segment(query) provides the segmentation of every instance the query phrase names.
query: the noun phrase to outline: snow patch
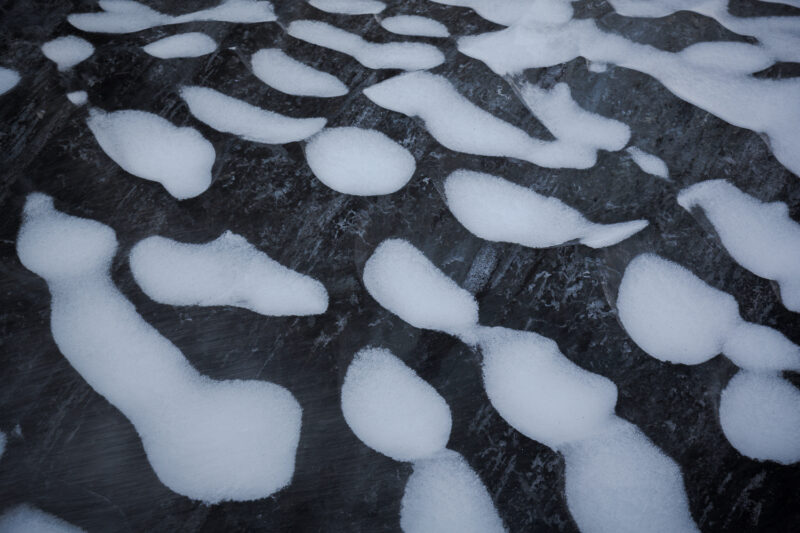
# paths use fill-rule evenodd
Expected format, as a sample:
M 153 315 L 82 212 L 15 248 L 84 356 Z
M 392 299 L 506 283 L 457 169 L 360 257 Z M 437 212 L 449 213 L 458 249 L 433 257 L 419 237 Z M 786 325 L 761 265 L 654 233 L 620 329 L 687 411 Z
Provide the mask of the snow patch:
M 170 36 L 154 41 L 143 47 L 143 50 L 150 55 L 161 59 L 194 57 L 198 57 L 209 54 L 215 51 L 217 47 L 217 43 L 209 36 L 200 32 L 190 32 Z
M 154 114 L 136 110 L 125 110 L 108 113 L 93 107 L 86 122 L 104 152 L 126 171 L 138 177 L 161 183 L 170 194 L 180 200 L 195 197 L 207 190 L 211 183 L 211 171 L 215 158 L 215 148 L 196 129 L 189 127 L 179 127 Z
M 73 525 L 51 514 L 45 512 L 26 504 L 21 504 L 5 512 L 0 518 L 0 531 L 6 533 L 84 533 L 84 530 Z
M 317 178 L 327 186 L 341 193 L 363 196 L 381 195 L 393 193 L 406 185 L 414 173 L 416 166 L 413 156 L 401 145 L 379 131 L 354 127 L 325 129 L 309 141 L 305 149 L 307 162 Z
M 261 381 L 216 381 L 202 375 L 188 363 L 180 350 L 141 317 L 133 306 L 114 285 L 109 270 L 118 245 L 113 229 L 93 220 L 70 216 L 55 210 L 51 197 L 38 193 L 29 195 L 23 211 L 23 223 L 16 243 L 21 264 L 45 279 L 51 294 L 51 332 L 59 349 L 90 386 L 124 414 L 136 428 L 151 466 L 163 484 L 179 494 L 209 503 L 227 500 L 251 500 L 263 498 L 286 486 L 292 478 L 301 422 L 301 408 L 290 392 L 281 386 Z
M 309 4 L 318 9 L 330 13 L 351 15 L 370 14 L 377 14 L 384 10 L 386 6 L 383 2 L 376 0 L 308 0 Z
M 645 173 L 659 177 L 663 179 L 669 179 L 669 171 L 665 162 L 657 156 L 650 154 L 636 147 L 632 146 L 626 149 L 626 151 L 631 157 L 635 164 Z
M 487 20 L 505 26 L 509 26 L 519 21 L 531 8 L 534 3 L 533 0 L 505 0 L 501 2 L 494 0 L 431 0 L 435 3 L 453 6 L 465 7 L 473 9 L 478 15 Z
M 450 35 L 447 27 L 443 24 L 433 19 L 426 17 L 414 15 L 398 15 L 385 18 L 380 21 L 381 26 L 388 31 L 401 35 L 429 37 L 447 37 Z
M 795 312 L 800 312 L 800 225 L 789 217 L 788 204 L 781 202 L 763 202 L 743 192 L 725 180 L 710 180 L 695 184 L 681 191 L 678 196 L 678 203 L 689 212 L 698 207 L 712 224 L 717 235 L 725 248 L 735 261 L 758 276 L 776 281 L 780 287 L 781 299 L 786 307 Z
M 388 69 L 419 70 L 432 68 L 443 63 L 445 58 L 442 52 L 432 45 L 422 43 L 406 42 L 376 43 L 367 41 L 357 35 L 323 22 L 307 20 L 298 20 L 290 23 L 287 30 L 288 34 L 298 39 L 343 53 L 351 56 L 364 66 L 374 69 Z
M 633 235 L 648 225 L 646 219 L 607 225 L 592 223 L 579 212 L 555 198 L 543 196 L 529 189 L 492 175 L 466 170 L 457 170 L 448 176 L 445 182 L 446 203 L 453 215 L 472 233 L 484 239 L 500 242 L 509 242 L 537 248 L 555 246 L 575 240 L 594 248 L 612 245 Z
M 68 36 L 60 37 L 43 44 L 41 48 L 43 53 L 47 58 L 56 63 L 58 70 L 63 71 L 75 66 L 89 57 L 94 53 L 94 48 L 92 44 L 78 36 Z
M 149 237 L 136 244 L 130 254 L 131 270 L 138 284 L 149 297 L 158 302 L 173 305 L 232 306 L 244 308 L 268 316 L 307 315 L 324 313 L 328 305 L 328 293 L 319 281 L 282 266 L 251 244 L 242 236 L 227 231 L 215 240 L 204 244 L 182 243 L 158 236 Z
M 86 91 L 73 91 L 75 92 L 70 92 L 66 95 L 68 100 L 73 104 L 78 106 L 85 105 L 88 101 L 88 95 Z
M 19 74 L 15 71 L 4 67 L 0 67 L 0 95 L 4 94 L 12 89 L 19 83 L 20 79 Z
M 269 144 L 282 144 L 302 140 L 320 131 L 326 124 L 326 118 L 294 118 L 260 108 L 212 89 L 198 86 L 183 86 L 180 94 L 189 107 L 190 112 L 200 121 L 221 132 L 231 133 L 251 141 Z
M 271 87 L 287 94 L 306 96 L 329 97 L 338 97 L 348 93 L 348 87 L 333 75 L 313 68 L 287 55 L 279 47 L 269 49 L 263 49 L 253 54 L 251 61 L 254 75 Z

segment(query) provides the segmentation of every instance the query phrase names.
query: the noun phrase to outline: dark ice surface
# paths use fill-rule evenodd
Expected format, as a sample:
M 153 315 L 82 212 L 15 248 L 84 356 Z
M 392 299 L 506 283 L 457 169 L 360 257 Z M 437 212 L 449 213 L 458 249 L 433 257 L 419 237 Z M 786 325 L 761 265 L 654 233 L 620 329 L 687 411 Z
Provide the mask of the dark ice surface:
M 25 501 L 91 532 L 199 531 L 398 532 L 400 500 L 411 469 L 366 447 L 349 431 L 338 404 L 342 378 L 352 356 L 367 344 L 389 348 L 445 396 L 454 416 L 450 447 L 462 454 L 482 478 L 510 532 L 577 532 L 564 499 L 563 460 L 557 453 L 513 430 L 492 408 L 481 385 L 480 354 L 449 335 L 416 329 L 380 307 L 364 289 L 360 274 L 371 251 L 386 237 L 405 237 L 480 301 L 481 323 L 539 332 L 557 341 L 564 355 L 585 369 L 610 378 L 619 388 L 618 415 L 633 422 L 682 468 L 692 514 L 703 532 L 800 532 L 800 467 L 750 460 L 734 450 L 721 432 L 718 416 L 719 395 L 737 367 L 721 356 L 695 367 L 662 363 L 647 355 L 630 340 L 616 318 L 613 301 L 621 271 L 637 251 L 655 251 L 690 268 L 705 281 L 736 296 L 744 319 L 773 327 L 800 343 L 800 319 L 781 305 L 774 285 L 735 264 L 706 224 L 677 206 L 679 189 L 705 179 L 724 178 L 762 200 L 787 201 L 792 219 L 800 220 L 800 179 L 778 164 L 759 134 L 732 126 L 672 95 L 651 77 L 619 67 L 593 74 L 581 58 L 556 67 L 526 71 L 525 76 L 546 86 L 565 80 L 582 107 L 631 125 L 631 143 L 667 162 L 673 182 L 644 174 L 624 152 L 601 152 L 597 166 L 588 170 L 546 169 L 518 160 L 467 155 L 444 149 L 417 120 L 375 106 L 360 91 L 398 71 L 367 69 L 348 56 L 293 39 L 282 30 L 293 19 L 325 20 L 375 41 L 410 40 L 439 45 L 448 59 L 433 71 L 447 77 L 471 101 L 532 134 L 548 139 L 547 130 L 528 112 L 506 81 L 456 50 L 455 39 L 405 38 L 384 31 L 374 16 L 329 15 L 298 0 L 276 1 L 280 22 L 253 24 L 206 22 L 156 28 L 126 35 L 84 34 L 67 24 L 67 14 L 98 9 L 90 0 L 4 0 L 0 2 L 0 65 L 20 71 L 22 82 L 0 98 L 0 429 L 8 435 L 8 447 L 0 462 L 0 510 Z M 83 380 L 56 348 L 49 330 L 49 295 L 45 282 L 20 264 L 14 246 L 25 194 L 34 191 L 51 193 L 58 209 L 114 227 L 121 245 L 112 270 L 114 280 L 146 320 L 177 345 L 199 371 L 216 379 L 265 379 L 290 388 L 304 409 L 295 475 L 291 486 L 264 500 L 208 506 L 171 492 L 157 480 L 131 423 Z M 215 238 L 226 229 L 242 235 L 279 262 L 324 282 L 332 299 L 327 313 L 310 317 L 266 317 L 235 308 L 174 307 L 153 302 L 134 283 L 126 258 L 137 240 L 155 234 L 198 244 Z M 192 117 L 177 93 L 182 84 L 200 84 L 292 117 L 326 116 L 330 126 L 375 127 L 411 150 L 418 168 L 408 186 L 391 195 L 368 198 L 339 194 L 316 180 L 304 160 L 302 142 L 270 147 L 212 130 Z M 541 250 L 484 241 L 466 231 L 448 211 L 442 197 L 442 180 L 458 167 L 488 172 L 559 198 L 601 223 L 647 217 L 651 227 L 619 245 L 599 251 L 573 244 Z M 86 126 L 87 108 L 69 104 L 66 92 L 86 89 L 91 105 L 108 110 L 141 109 L 198 129 L 217 148 L 212 187 L 198 198 L 178 202 L 158 184 L 130 176 L 105 155 Z M 657 20 L 620 17 L 602 0 L 576 2 L 576 16 L 597 18 L 600 27 L 673 52 L 703 40 L 750 40 L 726 31 L 712 19 L 684 11 Z M 331 99 L 290 96 L 269 88 L 251 74 L 248 57 L 259 48 L 278 46 L 307 63 L 335 74 L 351 88 L 348 95 Z M 468 9 L 418 1 L 392 2 L 382 15 L 421 14 L 443 22 L 454 36 L 500 29 Z M 215 53 L 200 58 L 160 60 L 143 53 L 141 45 L 183 31 L 205 31 L 221 45 Z M 94 56 L 63 74 L 39 52 L 41 43 L 69 33 L 82 36 L 97 48 Z M 800 14 L 800 9 L 755 1 L 733 0 L 730 11 L 738 15 Z M 147 4 L 170 14 L 215 5 L 217 1 L 146 0 Z M 767 77 L 798 76 L 798 64 L 780 64 L 759 75 Z

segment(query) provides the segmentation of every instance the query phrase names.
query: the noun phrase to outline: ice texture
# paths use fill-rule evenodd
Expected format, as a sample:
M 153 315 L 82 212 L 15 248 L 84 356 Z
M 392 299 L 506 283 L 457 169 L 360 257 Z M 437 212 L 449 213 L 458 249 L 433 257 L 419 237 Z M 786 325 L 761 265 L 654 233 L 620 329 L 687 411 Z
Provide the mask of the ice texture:
M 348 93 L 348 87 L 336 77 L 331 74 L 313 68 L 287 55 L 279 48 L 261 49 L 252 55 L 251 62 L 254 75 L 271 87 L 287 94 L 303 96 L 330 97 L 338 97 Z
M 151 466 L 162 483 L 179 494 L 209 503 L 227 500 L 251 500 L 263 498 L 288 485 L 293 475 L 296 450 L 300 434 L 301 408 L 289 390 L 265 381 L 214 381 L 195 370 L 177 347 L 146 322 L 113 283 L 109 270 L 118 245 L 113 229 L 93 220 L 70 216 L 56 210 L 50 197 L 36 192 L 27 197 L 17 244 L 18 256 L 23 265 L 46 280 L 51 296 L 51 330 L 57 347 L 89 385 L 123 413 L 136 428 Z
M 484 484 L 460 454 L 451 450 L 443 450 L 436 456 L 415 462 L 413 472 L 407 482 L 404 494 L 401 502 L 400 525 L 404 533 L 501 533 L 506 531 Z
M 242 236 L 227 231 L 215 240 L 202 244 L 183 243 L 159 236 L 148 237 L 135 245 L 130 253 L 130 266 L 135 280 L 146 294 L 155 301 L 171 305 L 228 306 L 240 307 L 268 316 L 307 315 L 324 313 L 328 305 L 328 295 L 324 286 L 318 281 L 281 265 L 251 244 Z
M 700 182 L 681 191 L 678 196 L 678 203 L 686 210 L 700 209 L 711 223 L 722 244 L 735 261 L 748 270 L 761 277 L 776 281 L 780 288 L 781 299 L 786 307 L 795 312 L 800 312 L 800 225 L 790 218 L 788 204 L 781 202 L 763 202 L 743 192 L 727 181 L 718 179 Z
M 320 21 L 304 20 L 298 20 L 290 23 L 286 32 L 293 37 L 307 42 L 343 53 L 351 56 L 364 66 L 373 69 L 388 69 L 419 70 L 432 68 L 443 63 L 445 58 L 442 52 L 435 47 L 426 43 L 404 42 L 376 43 L 364 40 L 361 36 Z
M 251 141 L 269 144 L 282 144 L 302 140 L 320 131 L 326 124 L 326 118 L 294 118 L 260 108 L 238 99 L 226 95 L 213 89 L 199 86 L 184 86 L 181 90 L 181 96 L 187 104 L 191 113 L 200 121 L 221 132 L 231 133 Z
M 498 118 L 479 107 L 460 94 L 445 77 L 427 72 L 412 72 L 399 75 L 364 89 L 364 94 L 377 105 L 409 116 L 421 118 L 430 134 L 445 147 L 458 152 L 489 156 L 518 158 L 547 168 L 590 168 L 595 164 L 597 148 L 621 149 L 627 141 L 629 133 L 627 125 L 595 115 L 581 109 L 572 101 L 566 86 L 551 93 L 541 93 L 539 89 L 530 88 L 529 105 L 533 105 L 556 136 L 563 135 L 565 140 L 547 141 L 529 136 L 526 132 Z
M 364 284 L 371 295 L 385 308 L 415 327 L 437 330 L 456 335 L 469 334 L 476 327 L 478 319 L 478 304 L 472 295 L 460 287 L 431 263 L 421 252 L 407 241 L 400 239 L 387 239 L 379 245 L 365 264 L 363 275 Z
M 207 190 L 211 183 L 211 170 L 216 156 L 214 148 L 198 131 L 190 127 L 179 127 L 153 113 L 135 110 L 125 110 L 106 113 L 100 109 L 92 108 L 87 123 L 103 151 L 127 172 L 141 178 L 161 183 L 170 194 L 179 200 L 195 197 Z
M 401 35 L 433 37 L 449 37 L 449 31 L 445 25 L 433 19 L 426 17 L 414 15 L 397 15 L 382 19 L 380 23 L 383 28 L 393 33 Z
M 452 423 L 450 410 L 444 399 L 426 382 L 388 350 L 380 348 L 365 348 L 357 353 L 347 370 L 341 392 L 342 411 L 349 427 L 362 442 L 371 448 L 398 461 L 416 461 L 433 455 L 445 448 L 449 439 Z
M 376 0 L 308 0 L 309 4 L 320 10 L 331 13 L 351 15 L 372 14 L 377 14 L 384 10 L 386 6 L 383 2 Z
M 84 533 L 84 530 L 73 525 L 53 515 L 40 510 L 27 504 L 20 504 L 4 512 L 0 519 L 0 532 L 5 533 Z
M 579 212 L 555 198 L 543 196 L 529 189 L 492 175 L 466 170 L 457 170 L 448 176 L 445 182 L 446 201 L 451 213 L 472 233 L 489 241 L 509 242 L 537 248 L 555 246 L 575 240 L 594 248 L 613 245 L 648 226 L 646 219 L 614 224 L 599 224 L 590 222 Z
M 59 71 L 67 70 L 83 61 L 89 57 L 94 53 L 94 46 L 86 40 L 76 36 L 71 35 L 54 39 L 43 44 L 41 48 L 44 55 L 56 64 Z
M 791 464 L 800 461 L 800 391 L 788 381 L 777 375 L 740 371 L 730 381 L 722 392 L 719 407 L 720 424 L 728 440 L 742 454 L 758 460 L 770 460 L 785 464 Z
M 212 53 L 217 49 L 217 43 L 210 37 L 204 33 L 200 32 L 187 32 L 166 37 L 152 42 L 142 47 L 145 52 L 150 55 L 161 59 L 194 57 L 198 57 Z
M 131 33 L 158 26 L 178 24 L 197 21 L 215 21 L 249 23 L 269 22 L 277 20 L 270 2 L 262 0 L 223 0 L 218 6 L 177 16 L 171 16 L 155 10 L 141 3 L 131 0 L 98 0 L 102 11 L 98 12 L 72 14 L 67 17 L 68 22 L 73 26 L 83 31 L 105 33 Z
M 4 67 L 0 67 L 0 95 L 4 94 L 14 88 L 19 82 L 20 78 L 19 74 L 15 71 Z
M 747 31 L 765 25 L 756 33 L 774 44 L 773 48 L 721 42 L 703 43 L 675 53 L 631 41 L 621 36 L 600 30 L 592 19 L 572 19 L 571 4 L 558 0 L 536 0 L 532 9 L 514 25 L 504 30 L 463 37 L 458 40 L 459 52 L 482 61 L 500 75 L 515 74 L 525 69 L 555 66 L 581 56 L 590 61 L 612 64 L 644 73 L 655 78 L 676 96 L 736 126 L 746 128 L 765 135 L 776 158 L 791 171 L 800 176 L 800 152 L 796 148 L 800 133 L 800 106 L 794 105 L 800 98 L 800 79 L 760 79 L 749 75 L 768 63 L 761 52 L 768 49 L 773 59 L 779 57 L 794 62 L 800 54 L 800 35 L 796 35 L 797 17 L 765 17 L 770 20 L 748 19 Z M 627 6 L 659 6 L 659 2 L 635 2 L 624 0 Z
M 352 195 L 367 196 L 390 194 L 405 186 L 414 173 L 416 166 L 413 156 L 402 146 L 384 134 L 376 130 L 353 127 L 343 127 L 324 130 L 309 140 L 305 148 L 306 159 L 315 176 L 324 184 L 339 192 Z
M 88 101 L 88 95 L 86 91 L 75 91 L 67 93 L 67 98 L 72 104 L 80 106 L 81 105 L 85 105 Z
M 632 146 L 626 149 L 626 151 L 631 157 L 634 162 L 643 171 L 649 174 L 665 179 L 669 179 L 669 171 L 665 162 L 657 156 L 648 153 L 636 147 Z

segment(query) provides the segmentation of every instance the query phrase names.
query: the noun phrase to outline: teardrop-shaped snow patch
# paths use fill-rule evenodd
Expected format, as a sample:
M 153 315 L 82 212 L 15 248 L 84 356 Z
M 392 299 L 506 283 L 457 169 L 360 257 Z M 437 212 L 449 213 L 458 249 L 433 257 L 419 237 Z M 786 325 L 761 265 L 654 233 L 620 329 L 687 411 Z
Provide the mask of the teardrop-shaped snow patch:
M 251 62 L 254 75 L 271 87 L 287 94 L 303 96 L 330 97 L 337 97 L 348 93 L 348 87 L 333 75 L 313 68 L 287 55 L 279 48 L 261 49 L 252 55 Z

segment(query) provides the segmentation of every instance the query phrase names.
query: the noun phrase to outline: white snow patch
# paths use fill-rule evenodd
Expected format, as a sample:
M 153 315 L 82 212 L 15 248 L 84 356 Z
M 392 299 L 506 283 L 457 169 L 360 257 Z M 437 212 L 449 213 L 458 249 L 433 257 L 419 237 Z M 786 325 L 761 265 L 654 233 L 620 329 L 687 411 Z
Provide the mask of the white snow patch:
M 260 108 L 212 89 L 198 86 L 184 86 L 181 90 L 181 96 L 188 105 L 191 113 L 199 120 L 219 131 L 234 134 L 250 141 L 271 144 L 279 144 L 300 141 L 320 131 L 326 124 L 326 118 L 294 118 Z
M 88 95 L 86 91 L 75 91 L 67 93 L 67 99 L 73 104 L 78 106 L 85 105 L 88 101 Z
M 309 4 L 320 10 L 331 13 L 352 15 L 369 14 L 377 14 L 384 10 L 386 6 L 383 2 L 376 0 L 308 0 Z
M 473 9 L 478 15 L 487 20 L 505 26 L 509 26 L 520 20 L 531 8 L 533 4 L 533 0 L 504 0 L 500 2 L 496 0 L 432 0 L 433 2 L 446 5 L 465 7 Z
M 431 37 L 447 37 L 450 35 L 447 27 L 443 24 L 433 19 L 426 17 L 414 15 L 398 15 L 385 18 L 380 21 L 381 26 L 385 29 L 393 33 L 401 35 Z
M 586 438 L 603 430 L 612 420 L 617 399 L 617 388 L 609 379 L 582 369 L 564 356 L 554 341 L 535 333 L 497 327 L 479 329 L 478 342 L 484 357 L 483 364 L 484 387 L 493 406 L 505 420 L 521 433 L 554 449 L 558 449 L 565 443 Z
M 460 287 L 442 272 L 417 249 L 407 241 L 400 239 L 387 239 L 379 245 L 364 265 L 363 280 L 369 293 L 385 308 L 415 327 L 437 330 L 456 335 L 470 335 L 478 320 L 478 304 L 472 295 Z
M 677 202 L 688 211 L 699 207 L 711 223 L 723 245 L 736 262 L 760 277 L 776 281 L 780 287 L 781 298 L 785 306 L 792 311 L 800 312 L 800 225 L 790 218 L 787 204 L 782 202 L 763 202 L 743 192 L 725 180 L 709 180 L 692 185 L 679 193 Z
M 249 23 L 269 22 L 277 19 L 269 2 L 262 0 L 224 0 L 219 6 L 178 16 L 166 15 L 134 0 L 99 0 L 101 12 L 72 14 L 67 17 L 70 24 L 82 31 L 106 33 L 130 33 L 158 26 L 177 24 L 196 21 L 215 21 Z
M 51 292 L 51 331 L 58 348 L 89 385 L 123 413 L 135 426 L 154 471 L 164 484 L 177 493 L 212 504 L 224 500 L 250 500 L 263 498 L 286 486 L 292 478 L 301 422 L 301 408 L 290 392 L 281 386 L 261 381 L 214 381 L 196 372 L 177 347 L 146 322 L 112 282 L 109 270 L 118 245 L 113 229 L 93 220 L 70 216 L 56 210 L 50 197 L 36 192 L 28 197 L 23 213 L 23 222 L 17 241 L 17 251 L 22 264 L 45 279 Z
M 509 242 L 537 248 L 554 246 L 575 240 L 594 248 L 610 246 L 633 235 L 648 225 L 646 219 L 607 225 L 590 222 L 579 212 L 553 197 L 547 197 L 501 178 L 482 173 L 466 170 L 457 170 L 448 176 L 445 182 L 446 203 L 453 215 L 472 233 L 484 239 L 500 242 Z
M 626 149 L 626 151 L 631 157 L 635 164 L 645 173 L 659 177 L 663 179 L 669 179 L 669 171 L 665 162 L 657 156 L 650 154 L 636 147 L 632 146 Z
M 565 459 L 565 490 L 569 509 L 581 533 L 700 533 L 691 516 L 679 466 L 652 443 L 637 427 L 621 419 L 616 419 L 605 434 L 569 445 L 563 450 Z
M 200 32 L 187 32 L 166 37 L 150 43 L 142 47 L 145 52 L 152 56 L 163 59 L 193 57 L 198 57 L 209 54 L 216 50 L 217 44 L 213 39 L 204 33 Z
M 601 31 L 592 19 L 564 19 L 568 5 L 558 0 L 539 0 L 535 9 L 515 25 L 504 30 L 459 38 L 458 47 L 463 54 L 483 61 L 498 74 L 505 75 L 520 72 L 527 68 L 547 67 L 567 62 L 581 55 L 590 61 L 607 63 L 636 70 L 654 77 L 677 96 L 736 126 L 762 133 L 769 138 L 769 145 L 777 159 L 794 173 L 800 175 L 800 152 L 795 148 L 800 135 L 800 106 L 794 105 L 800 98 L 800 79 L 793 78 L 780 80 L 759 79 L 742 73 L 763 64 L 758 47 L 753 45 L 731 46 L 727 43 L 707 43 L 699 48 L 692 47 L 676 54 L 630 41 L 618 35 Z M 764 34 L 781 48 L 780 54 L 772 47 L 773 58 L 777 54 L 786 59 L 800 55 L 800 36 L 789 37 L 790 30 L 796 32 L 796 17 L 766 17 Z M 655 5 L 659 2 L 629 2 L 631 6 Z M 708 63 L 719 57 L 719 68 L 710 68 Z M 748 19 L 748 31 L 760 19 Z M 787 30 L 778 32 L 777 25 Z
M 728 440 L 743 455 L 760 460 L 769 460 L 784 464 L 791 464 L 800 461 L 800 391 L 789 382 L 776 375 L 767 375 L 741 371 L 734 376 L 722 392 L 719 410 L 721 426 Z
M 15 71 L 4 67 L 0 67 L 0 95 L 4 94 L 12 89 L 17 85 L 20 80 L 19 74 Z
M 7 443 L 7 437 L 5 433 L 1 431 L 0 432 L 0 457 L 1 459 L 5 451 Z
M 426 382 L 388 350 L 379 348 L 365 348 L 357 353 L 347 370 L 341 392 L 342 409 L 346 422 L 357 437 L 369 447 L 398 461 L 415 461 L 429 457 L 444 449 L 449 439 L 452 423 L 450 410 L 444 399 Z
M 85 531 L 51 514 L 45 512 L 26 504 L 21 504 L 6 511 L 0 518 L 0 530 L 4 533 L 82 533 Z
M 324 184 L 341 193 L 363 196 L 381 195 L 393 193 L 403 187 L 414 174 L 416 163 L 412 155 L 402 146 L 381 132 L 376 130 L 353 127 L 343 127 L 324 130 L 310 140 L 305 148 L 306 159 L 315 176 Z
M 284 93 L 303 96 L 332 97 L 342 96 L 348 93 L 348 87 L 333 75 L 313 68 L 287 55 L 279 48 L 261 49 L 253 54 L 251 61 L 254 75 L 268 85 Z
M 244 308 L 268 316 L 307 315 L 324 313 L 328 305 L 328 295 L 324 286 L 318 281 L 282 266 L 251 244 L 242 236 L 227 231 L 215 240 L 204 244 L 182 243 L 158 236 L 149 237 L 136 244 L 130 253 L 130 266 L 135 279 L 144 292 L 155 301 L 171 305 L 232 306 Z
M 540 89 L 531 88 L 529 105 L 548 122 L 547 126 L 564 136 L 564 140 L 548 141 L 532 137 L 522 130 L 498 118 L 477 106 L 460 94 L 446 78 L 427 72 L 411 72 L 394 77 L 364 89 L 364 95 L 381 107 L 410 116 L 420 117 L 436 140 L 451 150 L 478 155 L 517 158 L 548 168 L 589 168 L 596 163 L 596 148 L 621 149 L 627 141 L 628 129 L 624 124 L 592 114 L 579 108 L 571 99 L 568 88 L 560 88 L 551 93 L 540 93 Z M 578 121 L 572 126 L 570 121 Z
M 92 44 L 78 36 L 68 36 L 60 37 L 43 44 L 41 48 L 43 53 L 47 58 L 56 63 L 58 70 L 63 71 L 75 66 L 89 57 L 94 53 L 94 48 Z
M 619 319 L 629 335 L 645 352 L 660 360 L 691 365 L 705 362 L 721 352 L 739 366 L 756 370 L 800 369 L 800 348 L 771 328 L 745 322 L 739 315 L 738 304 L 732 296 L 708 285 L 683 266 L 652 254 L 641 254 L 632 260 L 626 269 L 619 288 L 617 303 Z
M 287 30 L 288 34 L 298 39 L 343 53 L 351 56 L 364 66 L 374 69 L 388 69 L 419 70 L 432 68 L 443 63 L 445 58 L 442 52 L 435 47 L 426 43 L 404 42 L 380 43 L 369 42 L 357 35 L 323 22 L 307 20 L 298 20 L 290 23 Z
M 415 462 L 413 473 L 408 479 L 401 505 L 400 526 L 404 533 L 501 533 L 506 531 L 487 490 L 482 481 L 460 454 L 450 450 L 444 450 L 434 457 Z
M 215 158 L 214 147 L 198 131 L 190 127 L 179 127 L 154 114 L 136 110 L 125 110 L 107 113 L 96 108 L 92 108 L 87 123 L 104 152 L 126 171 L 138 177 L 161 183 L 170 194 L 179 200 L 195 197 L 207 190 L 211 183 L 211 171 Z

